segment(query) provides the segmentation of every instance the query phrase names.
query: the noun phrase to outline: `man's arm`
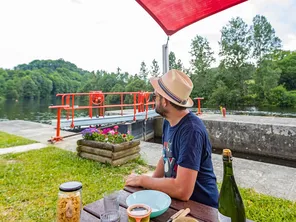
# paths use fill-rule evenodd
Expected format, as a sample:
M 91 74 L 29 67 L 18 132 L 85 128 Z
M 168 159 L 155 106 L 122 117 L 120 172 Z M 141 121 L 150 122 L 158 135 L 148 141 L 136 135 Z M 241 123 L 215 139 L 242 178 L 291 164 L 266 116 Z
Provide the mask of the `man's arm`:
M 126 181 L 126 185 L 135 186 L 140 186 L 144 187 L 148 189 L 158 190 L 166 193 L 171 197 L 186 201 L 190 198 L 193 192 L 198 172 L 194 170 L 178 166 L 177 177 L 175 178 L 155 178 L 143 175 L 130 175 Z
M 159 160 L 155 170 L 152 176 L 154 178 L 160 178 L 164 177 L 164 163 L 163 158 L 162 156 Z

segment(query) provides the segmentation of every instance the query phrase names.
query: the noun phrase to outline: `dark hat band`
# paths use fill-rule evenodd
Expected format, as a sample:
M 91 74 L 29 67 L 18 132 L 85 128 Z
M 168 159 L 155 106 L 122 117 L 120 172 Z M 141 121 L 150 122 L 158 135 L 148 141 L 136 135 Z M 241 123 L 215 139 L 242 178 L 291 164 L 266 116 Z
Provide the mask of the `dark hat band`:
M 182 100 L 169 90 L 164 84 L 161 78 L 159 80 L 158 78 L 158 83 L 162 90 L 175 101 L 180 104 L 185 105 L 187 103 L 188 99 L 186 100 Z

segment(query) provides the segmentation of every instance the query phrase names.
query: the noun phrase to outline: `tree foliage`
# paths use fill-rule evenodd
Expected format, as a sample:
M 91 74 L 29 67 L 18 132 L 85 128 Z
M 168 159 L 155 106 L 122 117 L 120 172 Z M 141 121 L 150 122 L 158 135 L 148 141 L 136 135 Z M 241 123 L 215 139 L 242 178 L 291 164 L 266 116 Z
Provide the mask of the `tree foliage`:
M 191 45 L 191 52 L 190 50 L 191 59 L 190 64 L 191 62 L 191 78 L 195 87 L 193 91 L 193 96 L 205 97 L 208 98 L 208 97 L 211 92 L 212 88 L 210 87 L 211 85 L 211 81 L 213 78 L 211 71 L 210 73 L 210 68 L 215 59 L 213 55 L 214 53 L 211 48 L 207 39 L 202 37 L 198 35 L 192 40 Z

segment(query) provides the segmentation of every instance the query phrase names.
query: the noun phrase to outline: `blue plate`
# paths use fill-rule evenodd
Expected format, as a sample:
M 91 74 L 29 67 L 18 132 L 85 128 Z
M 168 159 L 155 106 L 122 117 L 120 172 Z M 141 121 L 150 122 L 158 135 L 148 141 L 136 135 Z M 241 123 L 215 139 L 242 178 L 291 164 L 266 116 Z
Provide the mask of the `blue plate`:
M 135 204 L 145 204 L 151 207 L 152 211 L 150 218 L 153 218 L 158 216 L 164 213 L 169 207 L 171 203 L 171 198 L 166 194 L 162 192 L 154 190 L 142 190 L 144 191 L 139 191 L 132 194 L 127 197 L 126 202 L 128 206 Z

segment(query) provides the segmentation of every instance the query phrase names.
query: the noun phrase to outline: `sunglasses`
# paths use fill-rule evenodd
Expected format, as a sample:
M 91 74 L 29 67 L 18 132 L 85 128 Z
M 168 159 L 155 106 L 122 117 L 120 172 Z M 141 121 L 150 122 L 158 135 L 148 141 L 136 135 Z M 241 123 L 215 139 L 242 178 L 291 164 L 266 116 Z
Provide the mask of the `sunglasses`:
M 159 96 L 160 97 L 162 96 L 159 94 L 157 94 L 153 92 L 151 95 L 152 95 L 152 100 L 153 100 L 157 99 L 155 98 Z

